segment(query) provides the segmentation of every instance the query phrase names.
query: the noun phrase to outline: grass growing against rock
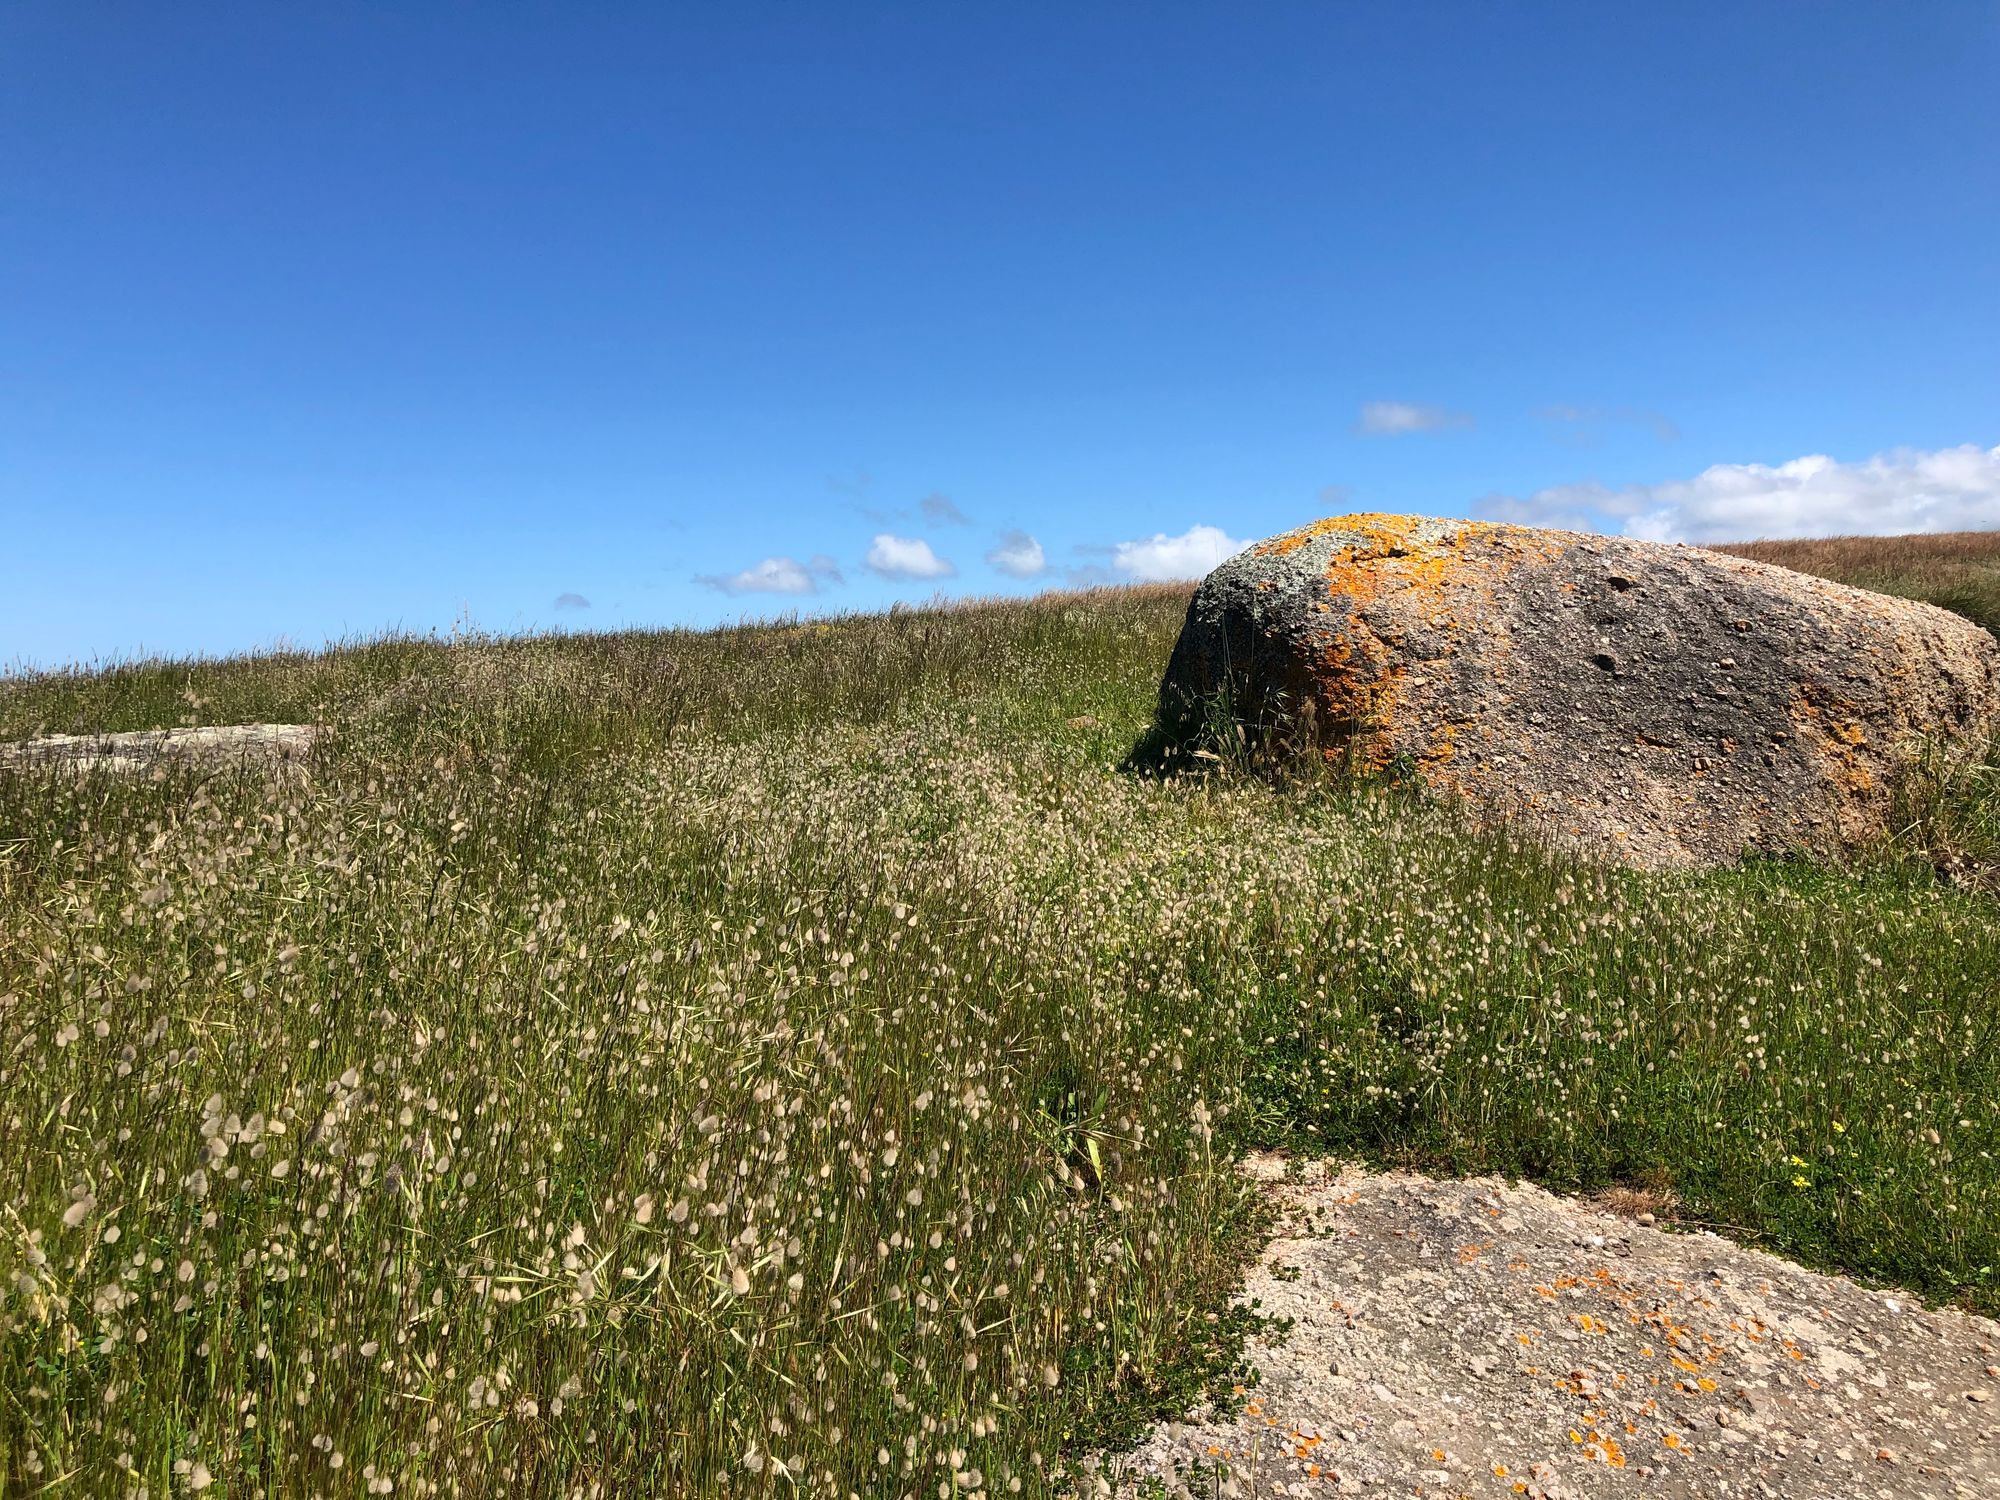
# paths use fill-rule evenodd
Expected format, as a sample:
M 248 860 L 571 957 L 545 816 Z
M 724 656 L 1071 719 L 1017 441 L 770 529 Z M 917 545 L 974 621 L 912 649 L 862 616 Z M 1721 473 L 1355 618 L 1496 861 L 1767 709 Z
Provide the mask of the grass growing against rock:
M 333 654 L 25 678 L 0 687 L 4 734 L 309 718 L 330 726 L 309 774 L 262 777 L 168 767 L 149 781 L 39 769 L 0 784 L 0 1493 L 969 1495 L 1048 1492 L 1062 1455 L 1182 1400 L 1227 1343 L 1217 1313 L 1245 1242 L 1235 1149 L 1284 1142 L 1593 1188 L 1628 1178 L 1672 1186 L 1690 1214 L 1808 1258 L 1999 1310 L 2000 906 L 1901 857 L 1848 873 L 1775 865 L 1697 879 L 1598 872 L 1463 826 L 1419 798 L 1319 781 L 1125 771 L 1187 596 L 1161 589 L 712 633 L 372 644 Z

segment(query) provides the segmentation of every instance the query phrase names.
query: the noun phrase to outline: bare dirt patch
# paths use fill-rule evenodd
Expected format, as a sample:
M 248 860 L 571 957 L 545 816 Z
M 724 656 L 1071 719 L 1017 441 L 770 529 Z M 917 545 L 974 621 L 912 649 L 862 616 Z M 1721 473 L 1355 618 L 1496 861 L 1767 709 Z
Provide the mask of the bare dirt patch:
M 1793 1500 L 1982 1496 L 2000 1494 L 2000 1324 L 1822 1275 L 1707 1233 L 1668 1233 L 1529 1186 L 1488 1179 L 1445 1181 L 1305 1165 L 1289 1179 L 1279 1158 L 1251 1161 L 1281 1215 L 1278 1234 L 1257 1261 L 1241 1295 L 1278 1323 L 1246 1351 L 1257 1377 L 1232 1401 L 1163 1427 L 1113 1466 L 1118 1495 L 1415 1495 L 1429 1497 L 1759 1496 Z

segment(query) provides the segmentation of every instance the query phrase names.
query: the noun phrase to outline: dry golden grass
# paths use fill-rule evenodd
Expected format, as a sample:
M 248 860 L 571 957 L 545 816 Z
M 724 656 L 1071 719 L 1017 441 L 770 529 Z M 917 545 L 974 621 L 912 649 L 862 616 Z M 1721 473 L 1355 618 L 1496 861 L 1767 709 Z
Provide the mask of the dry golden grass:
M 1596 1193 L 1590 1201 L 1602 1211 L 1623 1217 L 1636 1219 L 1649 1215 L 1648 1221 L 1672 1219 L 1679 1204 L 1679 1198 L 1663 1174 L 1652 1174 L 1649 1180 L 1617 1183 Z
M 2000 568 L 2000 530 L 1888 536 L 1844 536 L 1791 540 L 1762 540 L 1721 545 L 1713 549 L 1831 578 L 1851 578 L 1885 573 L 1912 575 L 1934 569 L 1966 566 Z
M 1931 603 L 1961 614 L 2000 636 L 2000 530 L 1875 537 L 1846 536 L 1803 540 L 1764 540 L 1720 546 L 1713 549 L 1813 574 L 1843 583 Z

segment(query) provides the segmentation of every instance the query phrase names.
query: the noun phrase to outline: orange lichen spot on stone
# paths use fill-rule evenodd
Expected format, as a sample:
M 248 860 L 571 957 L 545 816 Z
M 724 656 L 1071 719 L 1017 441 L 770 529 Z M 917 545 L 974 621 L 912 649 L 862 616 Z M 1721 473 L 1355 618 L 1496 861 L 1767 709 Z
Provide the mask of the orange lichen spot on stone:
M 1878 779 L 1863 755 L 1870 748 L 1864 726 L 1843 710 L 1847 707 L 1837 700 L 1824 708 L 1803 690 L 1795 694 L 1787 717 L 1800 732 L 1803 745 L 1813 756 L 1829 784 L 1853 798 L 1866 798 L 1878 789 Z
M 1419 759 L 1427 766 L 1435 767 L 1451 760 L 1456 753 L 1456 742 L 1459 726 L 1453 722 L 1447 721 L 1437 725 L 1429 747 Z

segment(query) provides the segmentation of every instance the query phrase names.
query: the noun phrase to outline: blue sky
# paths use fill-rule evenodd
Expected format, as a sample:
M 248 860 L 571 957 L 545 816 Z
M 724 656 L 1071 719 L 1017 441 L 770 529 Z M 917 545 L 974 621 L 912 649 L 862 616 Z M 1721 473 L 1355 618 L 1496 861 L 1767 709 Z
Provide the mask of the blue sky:
M 1676 538 L 2000 524 L 2000 5 L 902 4 L 130 4 L 13 0 L 0 27 L 0 661 L 44 664 L 149 651 L 218 651 L 468 620 L 495 630 L 689 623 L 1200 571 L 1232 544 L 1350 508 L 1543 519 Z

